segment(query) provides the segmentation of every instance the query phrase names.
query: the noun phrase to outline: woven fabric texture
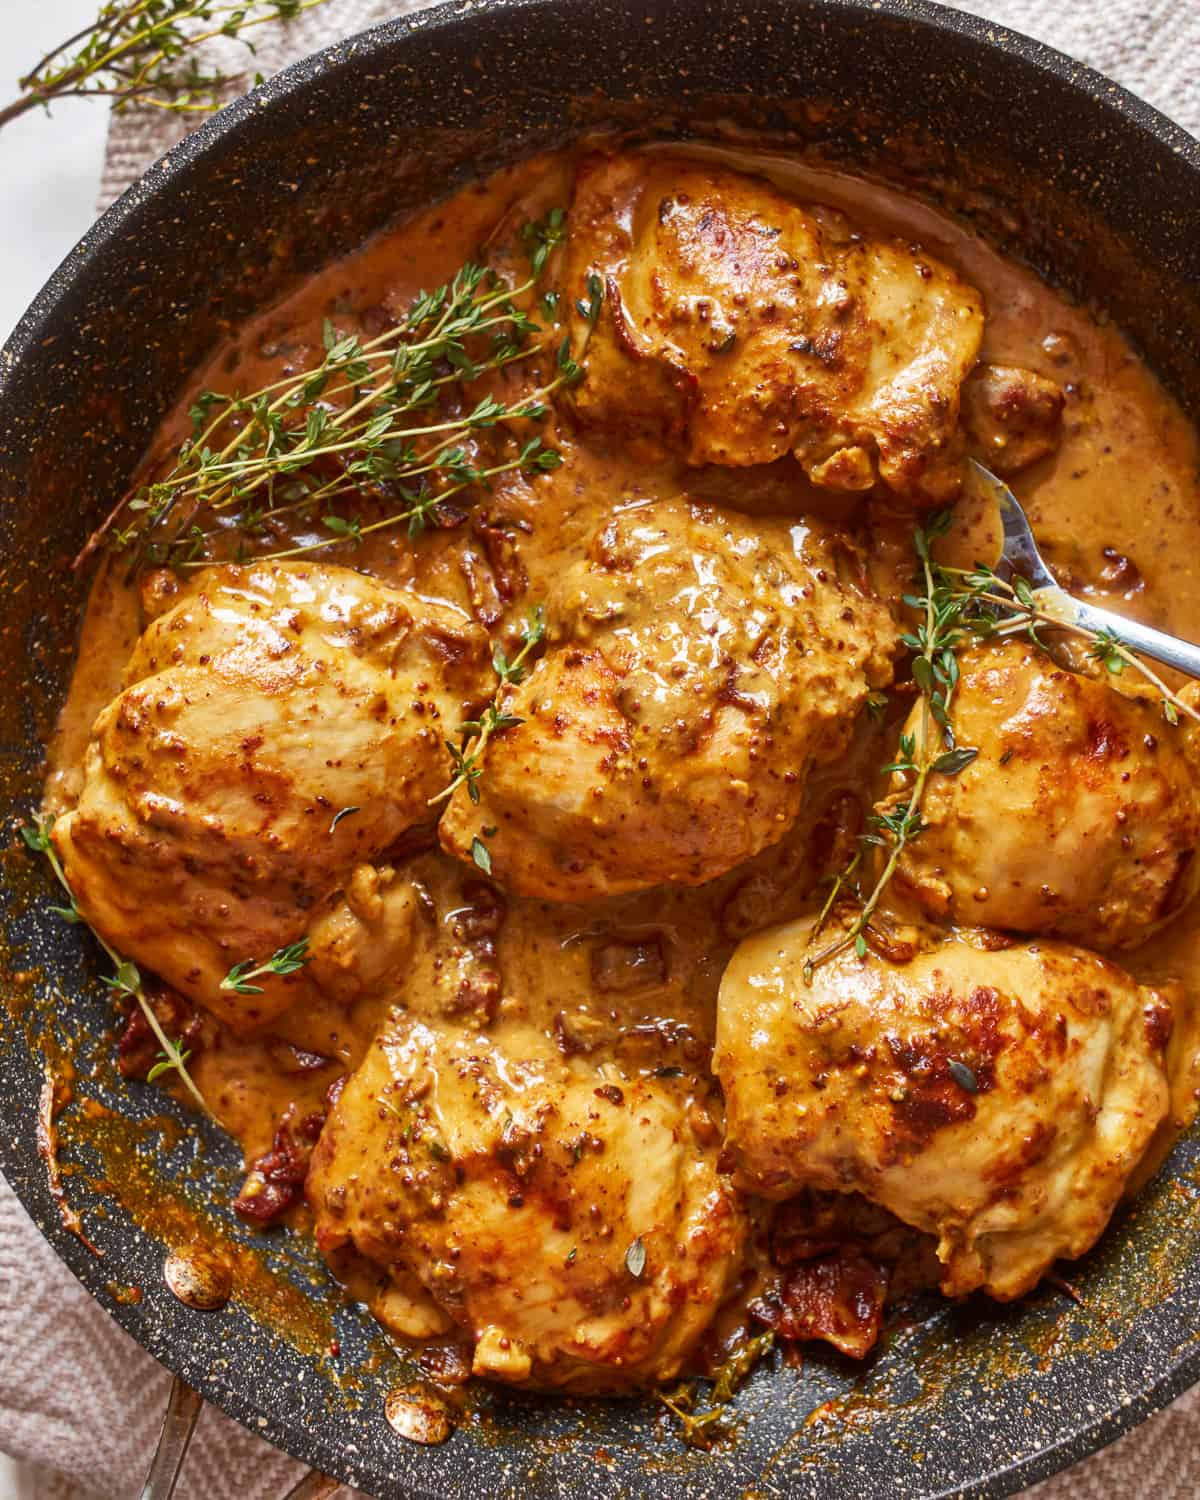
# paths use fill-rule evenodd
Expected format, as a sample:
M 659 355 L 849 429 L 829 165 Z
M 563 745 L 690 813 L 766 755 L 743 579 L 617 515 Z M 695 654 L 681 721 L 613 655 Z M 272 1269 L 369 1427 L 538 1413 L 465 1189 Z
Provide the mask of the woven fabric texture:
M 0 1449 L 37 1465 L 36 1500 L 123 1500 L 136 1494 L 155 1441 L 170 1379 L 86 1294 L 57 1260 L 9 1190 L 0 1179 Z M 958 7 L 1038 37 L 1109 74 L 1196 134 L 1200 134 L 1200 73 L 1194 62 L 1200 42 L 1200 4 L 1195 0 L 1075 0 L 979 0 Z M 1191 1500 L 1200 1492 L 1200 1389 L 1185 1397 L 1101 1454 L 1029 1492 L 1040 1500 L 1110 1500 L 1111 1495 Z M 205 1409 L 190 1453 L 178 1500 L 280 1500 L 304 1469 L 212 1409 Z M 404 0 L 331 0 L 286 28 L 262 28 L 254 59 L 230 40 L 213 44 L 211 59 L 248 86 L 256 70 L 268 74 L 321 46 L 418 6 Z M 152 111 L 132 111 L 113 117 L 97 205 L 103 209 L 186 132 L 183 121 Z

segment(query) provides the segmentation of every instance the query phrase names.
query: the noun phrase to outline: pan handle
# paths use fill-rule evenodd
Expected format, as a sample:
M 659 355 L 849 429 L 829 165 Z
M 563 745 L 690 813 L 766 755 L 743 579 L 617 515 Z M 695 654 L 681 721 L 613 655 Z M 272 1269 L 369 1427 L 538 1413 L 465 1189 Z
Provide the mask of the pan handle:
M 173 1381 L 156 1448 L 139 1500 L 170 1500 L 173 1495 L 202 1404 L 202 1399 L 176 1376 Z
M 138 1500 L 172 1500 L 202 1404 L 202 1398 L 176 1376 L 173 1381 L 155 1452 Z M 329 1500 L 341 1487 L 339 1482 L 311 1469 L 288 1493 L 284 1500 Z

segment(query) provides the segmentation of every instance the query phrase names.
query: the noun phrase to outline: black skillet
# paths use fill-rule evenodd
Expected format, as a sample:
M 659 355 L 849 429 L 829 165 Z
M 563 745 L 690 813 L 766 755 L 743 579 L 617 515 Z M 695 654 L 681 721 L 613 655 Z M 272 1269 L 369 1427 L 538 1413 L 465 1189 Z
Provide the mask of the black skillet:
M 806 155 L 885 176 L 952 207 L 1077 296 L 1106 306 L 1196 418 L 1200 418 L 1200 146 L 1106 79 L 1025 38 L 920 0 L 492 0 L 488 5 L 449 4 L 388 25 L 304 61 L 206 125 L 121 198 L 55 274 L 0 356 L 0 558 L 5 646 L 0 667 L 3 812 L 11 829 L 37 798 L 42 751 L 71 665 L 82 585 L 64 565 L 118 493 L 179 383 L 226 328 L 377 228 L 491 167 L 595 125 L 705 136 L 734 126 L 788 141 Z M 310 1246 L 268 1236 L 264 1262 L 283 1288 L 271 1314 L 261 1276 L 243 1259 L 240 1300 L 209 1314 L 185 1308 L 161 1284 L 165 1248 L 187 1233 L 189 1193 L 229 1245 L 253 1242 L 224 1206 L 236 1185 L 236 1152 L 212 1130 L 156 1131 L 159 1093 L 112 1077 L 110 1010 L 90 943 L 47 912 L 45 876 L 16 851 L 8 856 L 2 923 L 9 1015 L 0 1038 L 0 1165 L 55 1249 L 128 1332 L 208 1399 L 294 1455 L 377 1496 L 828 1496 L 1004 1495 L 1101 1446 L 1200 1378 L 1200 1220 L 1194 1139 L 1179 1146 L 1158 1181 L 1073 1274 L 1085 1306 L 1049 1290 L 1008 1311 L 981 1304 L 916 1310 L 864 1371 L 814 1352 L 802 1372 L 763 1367 L 740 1396 L 738 1441 L 713 1455 L 686 1450 L 654 1406 L 612 1402 L 584 1406 L 485 1393 L 473 1420 L 440 1449 L 406 1446 L 383 1421 L 383 1392 L 405 1374 L 358 1311 L 340 1310 Z M 44 1048 L 75 1058 L 82 1093 L 118 1106 L 134 1124 L 112 1124 L 72 1104 L 62 1117 L 68 1193 L 104 1260 L 63 1229 L 36 1151 L 35 1120 Z M 278 1305 L 316 1300 L 317 1318 L 279 1320 Z

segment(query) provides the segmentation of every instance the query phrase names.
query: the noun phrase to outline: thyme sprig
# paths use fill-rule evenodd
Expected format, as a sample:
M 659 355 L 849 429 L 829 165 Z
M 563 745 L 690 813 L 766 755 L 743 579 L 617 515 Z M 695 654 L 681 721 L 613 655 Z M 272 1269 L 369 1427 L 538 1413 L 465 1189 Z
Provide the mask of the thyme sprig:
M 493 696 L 478 719 L 465 721 L 458 725 L 461 742 L 445 741 L 455 775 L 445 788 L 429 800 L 428 806 L 434 806 L 450 798 L 464 784 L 471 802 L 478 805 L 481 795 L 479 783 L 483 773 L 483 757 L 491 737 L 524 722 L 520 717 L 507 713 L 501 708 L 500 699 L 507 687 L 520 685 L 526 675 L 526 661 L 530 653 L 545 637 L 544 607 L 537 605 L 530 610 L 521 628 L 522 646 L 510 663 L 499 643 L 493 648 L 492 665 L 497 680 Z M 490 854 L 485 863 L 473 846 L 475 862 L 490 873 Z
M 310 960 L 307 936 L 289 945 L 281 947 L 266 960 L 258 964 L 253 958 L 234 965 L 220 982 L 219 988 L 223 991 L 246 995 L 262 994 L 262 986 L 254 983 L 256 979 L 271 975 L 286 976 L 298 971 Z
M 698 1410 L 698 1388 L 696 1382 L 684 1380 L 670 1392 L 660 1393 L 659 1398 L 681 1425 L 683 1442 L 689 1446 L 706 1449 L 727 1431 L 727 1407 L 733 1396 L 762 1358 L 770 1352 L 775 1342 L 775 1334 L 771 1329 L 744 1339 L 716 1371 L 709 1397 L 713 1404 L 706 1409 Z
M 964 617 L 972 632 L 982 637 L 1023 634 L 1042 650 L 1049 649 L 1041 631 L 1047 628 L 1065 631 L 1088 641 L 1088 656 L 1112 675 L 1119 675 L 1129 666 L 1153 686 L 1160 698 L 1163 714 L 1170 724 L 1177 725 L 1181 714 L 1200 724 L 1200 713 L 1173 691 L 1151 667 L 1108 628 L 1094 629 L 1042 608 L 1028 580 L 1018 575 L 1006 580 L 986 566 L 978 564 L 970 570 L 944 566 L 938 570 L 946 588 L 967 600 Z M 996 610 L 1004 610 L 1004 615 L 997 617 Z
M 829 893 L 818 915 L 812 934 L 814 939 L 824 928 L 828 918 L 843 892 L 850 884 L 862 861 L 863 853 L 861 844 L 845 866 L 827 881 L 830 886 Z
M 179 1044 L 166 1034 L 146 994 L 139 969 L 131 961 L 122 958 L 110 944 L 88 924 L 96 940 L 114 965 L 115 972 L 103 981 L 113 993 L 126 996 L 137 1003 L 160 1047 L 159 1059 L 149 1073 L 147 1081 L 154 1081 L 168 1071 L 176 1072 L 198 1106 L 206 1114 L 210 1113 L 202 1094 L 185 1066 L 191 1053 L 180 1049 Z M 51 838 L 55 820 L 53 815 L 35 817 L 32 824 L 20 827 L 21 838 L 30 850 L 45 857 L 55 877 L 67 896 L 69 905 L 51 909 L 73 923 L 85 922 Z
M 261 534 L 266 523 L 285 515 L 318 518 L 326 535 L 265 555 L 267 559 L 289 558 L 407 523 L 410 537 L 437 523 L 449 498 L 515 470 L 533 476 L 559 467 L 562 453 L 533 435 L 513 454 L 488 465 L 473 452 L 480 434 L 504 425 L 539 421 L 548 414 L 551 395 L 583 378 L 583 368 L 565 336 L 553 351 L 554 375 L 536 390 L 510 402 L 485 393 L 464 409 L 447 412 L 442 400 L 454 392 L 458 408 L 471 385 L 482 377 L 549 351 L 535 336 L 545 331 L 516 302 L 536 286 L 536 273 L 514 287 L 485 265 L 468 263 L 447 284 L 419 294 L 398 324 L 366 342 L 324 323 L 324 356 L 313 368 L 289 375 L 246 397 L 205 390 L 190 409 L 193 431 L 165 476 L 135 488 L 90 542 L 83 557 L 105 536 L 118 549 L 134 548 L 134 564 L 167 561 L 186 568 L 204 566 L 213 540 L 233 526 L 244 538 Z M 330 508 L 346 495 L 388 502 L 395 508 L 372 522 Z M 212 519 L 207 528 L 196 524 L 202 511 Z
M 52 50 L 18 81 L 19 95 L 0 111 L 0 127 L 31 110 L 70 97 L 106 97 L 118 111 L 134 103 L 181 114 L 209 112 L 219 107 L 229 79 L 219 72 L 206 71 L 197 60 L 196 49 L 218 37 L 237 38 L 253 55 L 254 47 L 245 33 L 269 21 L 288 21 L 325 0 L 154 0 L 108 0 L 100 6 L 95 20 Z
M 913 652 L 912 677 L 921 695 L 921 712 L 914 734 L 901 733 L 894 758 L 881 772 L 902 778 L 907 785 L 890 806 L 872 816 L 860 843 L 883 850 L 883 862 L 875 882 L 843 934 L 808 958 L 802 970 L 805 982 L 811 984 L 815 969 L 851 945 L 861 959 L 867 954 L 867 930 L 904 852 L 924 827 L 921 809 L 930 776 L 958 774 L 977 757 L 977 749 L 957 745 L 949 715 L 959 678 L 958 650 L 970 634 L 966 624 L 978 612 L 972 592 L 958 591 L 932 557 L 932 544 L 950 528 L 950 512 L 940 512 L 912 534 L 924 593 L 903 595 L 904 603 L 918 615 L 916 629 L 901 635 L 901 643 Z M 858 865 L 861 849 L 838 877 L 813 930 L 814 942 L 841 892 Z

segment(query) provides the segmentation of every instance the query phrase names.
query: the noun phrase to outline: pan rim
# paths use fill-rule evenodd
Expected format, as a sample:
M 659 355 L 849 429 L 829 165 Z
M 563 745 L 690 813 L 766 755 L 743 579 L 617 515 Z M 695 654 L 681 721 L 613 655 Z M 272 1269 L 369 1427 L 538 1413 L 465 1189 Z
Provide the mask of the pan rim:
M 49 277 L 0 350 L 0 404 L 17 366 L 33 358 L 61 303 L 87 274 L 92 257 L 134 228 L 143 205 L 179 179 L 202 169 L 207 158 L 250 119 L 302 94 L 318 80 L 370 65 L 371 59 L 401 47 L 408 36 L 428 32 L 449 35 L 487 13 L 558 11 L 565 0 L 442 0 L 438 4 L 381 23 L 306 56 L 217 113 L 159 159 L 103 213 Z M 1160 111 L 1102 73 L 1017 30 L 926 0 L 805 0 L 808 4 L 866 19 L 890 19 L 961 37 L 986 49 L 1015 55 L 1036 71 L 1090 97 L 1124 125 L 1149 136 L 1180 158 L 1200 178 L 1200 142 Z M 1200 1381 L 1200 1344 L 1195 1344 L 1135 1396 L 1125 1398 L 1035 1452 L 929 1497 L 1001 1497 L 1047 1478 L 1109 1445 Z M 257 1424 L 270 1417 L 248 1394 L 227 1387 L 191 1357 L 187 1346 L 147 1349 L 170 1372 L 182 1377 L 222 1411 L 292 1456 L 354 1484 L 352 1464 L 340 1448 L 326 1443 L 315 1429 L 294 1425 L 276 1434 L 274 1420 L 265 1428 Z M 134 1309 L 105 1298 L 106 1269 L 64 1228 L 27 1177 L 15 1137 L 0 1132 L 0 1169 L 44 1238 L 96 1302 L 146 1349 L 145 1330 Z M 436 1491 L 420 1486 L 408 1489 L 414 1500 L 442 1500 Z M 662 0 L 647 0 L 646 11 L 660 8 Z

